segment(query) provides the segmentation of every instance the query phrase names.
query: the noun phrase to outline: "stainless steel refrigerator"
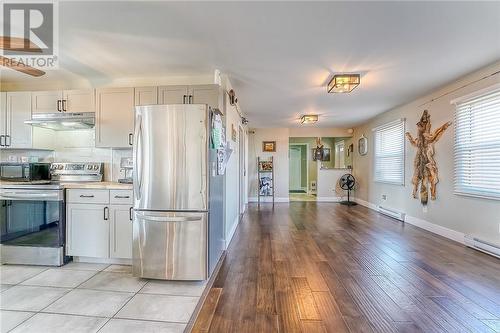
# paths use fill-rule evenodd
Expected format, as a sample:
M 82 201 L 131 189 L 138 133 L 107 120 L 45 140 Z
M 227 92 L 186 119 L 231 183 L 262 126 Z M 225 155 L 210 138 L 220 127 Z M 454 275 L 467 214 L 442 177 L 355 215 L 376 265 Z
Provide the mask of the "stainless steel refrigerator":
M 208 278 L 213 271 L 224 249 L 223 220 L 223 176 L 217 175 L 217 150 L 211 147 L 210 137 L 212 126 L 212 118 L 217 110 L 212 110 L 201 104 L 174 104 L 170 105 L 136 106 L 133 154 L 134 168 L 133 271 L 134 276 L 157 279 L 176 280 L 203 280 Z

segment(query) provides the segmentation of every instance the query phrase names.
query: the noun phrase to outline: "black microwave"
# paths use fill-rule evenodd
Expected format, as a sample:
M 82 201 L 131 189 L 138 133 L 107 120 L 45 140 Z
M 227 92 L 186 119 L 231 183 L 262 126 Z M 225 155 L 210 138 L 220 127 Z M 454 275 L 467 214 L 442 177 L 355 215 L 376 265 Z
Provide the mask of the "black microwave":
M 42 180 L 50 180 L 50 163 L 24 163 L 2 162 L 0 165 L 0 179 L 4 180 L 15 181 L 21 181 L 26 182 Z

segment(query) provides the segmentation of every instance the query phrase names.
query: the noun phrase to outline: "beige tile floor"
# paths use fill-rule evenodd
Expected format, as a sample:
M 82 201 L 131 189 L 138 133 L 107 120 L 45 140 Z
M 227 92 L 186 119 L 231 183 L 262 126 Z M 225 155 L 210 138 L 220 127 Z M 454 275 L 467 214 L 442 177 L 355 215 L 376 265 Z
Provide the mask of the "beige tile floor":
M 289 200 L 292 201 L 317 201 L 317 200 L 316 196 L 305 193 L 289 193 Z
M 6 265 L 0 266 L 0 332 L 60 333 L 87 332 L 123 333 L 132 332 L 163 332 L 170 333 L 183 332 L 205 288 L 205 282 L 187 282 L 150 280 L 133 277 L 129 266 L 77 263 L 71 263 L 60 268 Z

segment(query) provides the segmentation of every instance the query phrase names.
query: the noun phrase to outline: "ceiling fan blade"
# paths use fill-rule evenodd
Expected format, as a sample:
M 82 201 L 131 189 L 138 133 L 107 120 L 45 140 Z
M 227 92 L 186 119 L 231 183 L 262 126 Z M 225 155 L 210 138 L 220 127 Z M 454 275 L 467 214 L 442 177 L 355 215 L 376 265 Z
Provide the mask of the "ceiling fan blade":
M 32 67 L 18 62 L 18 61 L 1 56 L 0 57 L 0 65 L 20 72 L 36 77 L 39 77 L 45 74 L 45 72 L 41 70 Z
M 44 51 L 38 46 L 32 42 L 28 39 L 23 38 L 13 37 L 0 36 L 0 49 L 16 49 L 25 52 L 34 52 L 41 53 Z M 30 47 L 28 48 L 30 49 L 25 49 L 26 46 Z

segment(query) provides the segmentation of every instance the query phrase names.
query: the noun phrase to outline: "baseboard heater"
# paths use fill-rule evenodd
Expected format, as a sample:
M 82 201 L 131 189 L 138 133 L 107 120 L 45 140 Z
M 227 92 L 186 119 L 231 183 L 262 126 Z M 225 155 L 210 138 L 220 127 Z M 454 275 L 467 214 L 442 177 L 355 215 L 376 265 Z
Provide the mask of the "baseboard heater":
M 499 258 L 500 258 L 500 246 L 497 245 L 487 241 L 483 240 L 480 239 L 471 235 L 466 235 L 464 238 L 465 245 L 467 246 Z
M 405 213 L 391 209 L 382 206 L 378 206 L 378 212 L 380 212 L 380 213 L 396 219 L 404 222 L 405 218 Z

